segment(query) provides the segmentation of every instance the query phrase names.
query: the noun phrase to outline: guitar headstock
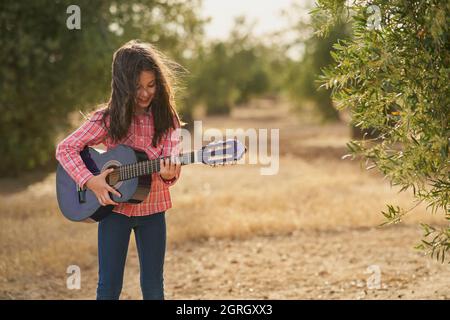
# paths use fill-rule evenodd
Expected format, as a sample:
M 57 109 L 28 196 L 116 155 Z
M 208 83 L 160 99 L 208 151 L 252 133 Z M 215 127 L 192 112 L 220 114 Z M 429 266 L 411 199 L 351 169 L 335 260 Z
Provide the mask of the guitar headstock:
M 218 141 L 212 142 L 205 146 L 201 150 L 201 158 L 203 163 L 214 166 L 219 165 L 231 164 L 236 162 L 242 158 L 246 151 L 246 147 L 242 143 L 236 139 L 229 139 L 225 141 Z

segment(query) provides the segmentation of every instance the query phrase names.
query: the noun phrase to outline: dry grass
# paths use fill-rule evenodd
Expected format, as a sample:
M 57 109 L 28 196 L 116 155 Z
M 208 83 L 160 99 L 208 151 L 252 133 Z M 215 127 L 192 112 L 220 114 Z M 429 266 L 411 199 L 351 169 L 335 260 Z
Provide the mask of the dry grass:
M 354 229 L 377 226 L 384 220 L 380 213 L 388 202 L 410 208 L 413 199 L 410 193 L 398 193 L 379 174 L 361 169 L 358 163 L 339 159 L 346 152 L 345 143 L 348 139 L 348 129 L 344 124 L 325 126 L 302 124 L 296 118 L 290 117 L 286 106 L 281 105 L 276 109 L 268 102 L 261 102 L 255 106 L 237 110 L 230 119 L 217 117 L 204 120 L 204 126 L 222 128 L 280 128 L 281 154 L 279 174 L 272 176 L 261 176 L 257 165 L 239 165 L 232 167 L 211 168 L 200 165 L 183 167 L 181 180 L 171 189 L 174 206 L 168 213 L 168 233 L 169 247 L 195 240 L 216 238 L 231 239 L 246 239 L 259 235 L 287 234 L 296 230 L 304 230 L 308 232 Z M 66 267 L 71 264 L 77 264 L 84 270 L 90 270 L 93 275 L 96 271 L 96 224 L 77 224 L 66 221 L 59 213 L 55 197 L 55 173 L 29 185 L 26 180 L 0 180 L 1 227 L 0 272 L 0 298 L 31 297 L 25 293 L 28 287 L 38 287 L 42 294 L 34 297 L 43 298 L 47 297 L 45 284 L 60 281 L 58 285 L 63 287 Z M 439 223 L 442 218 L 425 212 L 424 206 L 418 206 L 404 223 L 414 225 L 420 222 Z

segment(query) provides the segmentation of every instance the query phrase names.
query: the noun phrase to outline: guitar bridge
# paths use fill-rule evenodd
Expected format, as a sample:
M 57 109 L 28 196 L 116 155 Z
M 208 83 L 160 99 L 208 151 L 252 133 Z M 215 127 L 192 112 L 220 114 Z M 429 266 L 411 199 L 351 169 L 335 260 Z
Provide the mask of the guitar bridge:
M 81 186 L 77 185 L 77 190 L 79 203 L 85 203 L 86 201 L 86 189 L 85 187 L 81 188 L 79 187 Z

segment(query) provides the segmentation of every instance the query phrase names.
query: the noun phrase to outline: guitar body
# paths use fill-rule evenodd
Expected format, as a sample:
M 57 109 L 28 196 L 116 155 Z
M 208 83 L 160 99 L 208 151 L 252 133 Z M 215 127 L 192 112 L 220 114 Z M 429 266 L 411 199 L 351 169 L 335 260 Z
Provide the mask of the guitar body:
M 93 192 L 89 189 L 79 190 L 77 184 L 68 174 L 62 166 L 58 164 L 56 175 L 56 182 L 57 200 L 61 211 L 66 218 L 73 221 L 96 222 L 100 221 L 111 213 L 114 205 L 101 206 Z M 101 152 L 91 147 L 87 147 L 79 154 L 87 167 L 95 176 L 110 168 L 116 168 L 123 165 L 134 164 L 140 161 L 148 160 L 147 156 L 144 152 L 138 151 L 126 145 L 119 145 L 114 148 L 106 152 Z M 150 190 L 151 184 L 151 175 L 142 175 L 138 177 L 120 181 L 108 175 L 107 183 L 116 189 L 123 196 L 119 197 L 109 192 L 109 194 L 112 200 L 119 203 L 132 203 L 136 204 L 142 202 L 147 196 Z

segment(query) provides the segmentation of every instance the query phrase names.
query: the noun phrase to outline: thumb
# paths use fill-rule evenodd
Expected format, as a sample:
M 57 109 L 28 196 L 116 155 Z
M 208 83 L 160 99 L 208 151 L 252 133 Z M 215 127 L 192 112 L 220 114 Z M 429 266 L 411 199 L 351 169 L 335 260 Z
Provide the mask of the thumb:
M 102 173 L 102 174 L 106 176 L 108 174 L 114 171 L 114 168 L 110 168 L 106 170 Z

